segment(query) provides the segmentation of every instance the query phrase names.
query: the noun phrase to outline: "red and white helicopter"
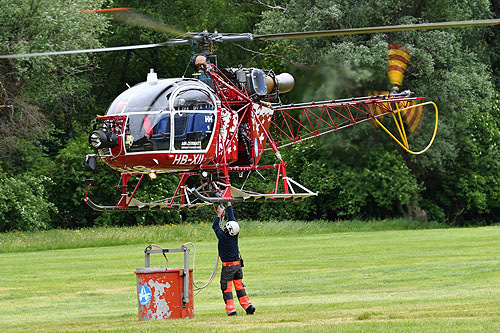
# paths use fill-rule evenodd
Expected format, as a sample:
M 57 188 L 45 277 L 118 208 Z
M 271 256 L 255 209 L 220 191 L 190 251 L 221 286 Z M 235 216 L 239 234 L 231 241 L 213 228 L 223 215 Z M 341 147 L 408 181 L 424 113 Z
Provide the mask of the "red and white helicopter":
M 96 204 L 89 198 L 90 181 L 84 199 L 91 208 L 102 211 L 115 210 L 141 210 L 188 209 L 225 201 L 300 200 L 317 194 L 287 176 L 287 164 L 280 153 L 281 148 L 367 121 L 375 122 L 390 135 L 404 150 L 418 155 L 429 148 L 436 136 L 438 111 L 434 102 L 424 102 L 422 97 L 415 97 L 411 91 L 398 91 L 409 59 L 409 53 L 404 47 L 389 45 L 389 76 L 393 85 L 392 92 L 387 94 L 286 105 L 281 104 L 279 95 L 290 91 L 294 85 L 294 78 L 288 73 L 277 74 L 270 70 L 254 68 L 218 68 L 215 55 L 211 51 L 214 42 L 227 42 L 303 38 L 440 28 L 491 25 L 500 23 L 499 19 L 420 24 L 260 35 L 204 32 L 198 33 L 183 33 L 167 25 L 155 22 L 131 9 L 94 11 L 109 13 L 116 19 L 180 36 L 162 43 L 97 49 L 11 55 L 0 56 L 4 58 L 124 50 L 154 47 L 197 44 L 203 50 L 189 61 L 195 71 L 194 78 L 159 78 L 153 70 L 147 75 L 147 80 L 132 87 L 122 93 L 112 102 L 105 115 L 97 118 L 88 142 L 96 152 L 85 157 L 85 165 L 88 170 L 94 170 L 98 159 L 121 174 L 120 198 L 117 204 L 106 206 Z M 177 188 L 169 197 L 153 202 L 141 202 L 134 197 L 143 177 L 148 174 L 154 180 L 159 174 L 176 173 L 180 178 Z M 406 132 L 413 114 L 428 107 L 436 112 L 434 130 L 428 145 L 420 151 L 411 151 Z M 274 170 L 274 189 L 269 193 L 256 193 L 233 185 L 232 175 L 259 174 L 264 170 Z M 395 122 L 395 135 L 378 120 L 390 114 Z M 261 163 L 262 155 L 268 151 L 274 153 L 275 163 Z M 131 177 L 139 177 L 134 189 L 130 190 L 127 185 Z M 199 178 L 199 186 L 188 186 L 188 180 L 194 177 Z

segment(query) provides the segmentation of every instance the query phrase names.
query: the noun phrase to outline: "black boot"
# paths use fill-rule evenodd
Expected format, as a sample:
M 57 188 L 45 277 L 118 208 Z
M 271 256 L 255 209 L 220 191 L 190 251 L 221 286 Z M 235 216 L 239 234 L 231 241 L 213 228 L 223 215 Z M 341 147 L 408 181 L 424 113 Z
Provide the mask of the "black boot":
M 254 306 L 252 305 L 249 306 L 245 309 L 247 314 L 247 315 L 251 315 L 254 314 L 255 310 L 256 310 Z

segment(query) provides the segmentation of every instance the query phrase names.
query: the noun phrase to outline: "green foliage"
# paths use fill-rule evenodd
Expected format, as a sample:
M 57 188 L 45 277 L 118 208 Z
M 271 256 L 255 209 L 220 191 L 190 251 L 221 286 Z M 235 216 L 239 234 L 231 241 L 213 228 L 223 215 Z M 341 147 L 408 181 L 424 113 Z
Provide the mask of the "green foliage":
M 32 230 L 45 229 L 52 226 L 51 219 L 52 214 L 57 213 L 57 209 L 47 198 L 46 184 L 51 182 L 49 178 L 45 177 L 36 177 L 25 175 L 17 177 L 9 177 L 2 175 L 0 178 L 0 232 L 14 230 Z
M 420 190 L 416 180 L 400 155 L 380 148 L 370 150 L 360 146 L 371 142 L 359 142 L 358 146 L 359 152 L 353 152 L 350 146 L 333 145 L 326 140 L 321 140 L 322 144 L 301 144 L 291 150 L 287 156 L 294 167 L 290 171 L 290 175 L 297 175 L 299 180 L 307 187 L 318 191 L 318 198 L 307 201 L 297 207 L 295 214 L 301 218 L 318 218 L 333 219 L 358 216 L 372 217 L 379 216 L 393 216 L 398 213 L 403 205 L 408 204 L 413 195 Z M 303 211 L 307 215 L 300 215 Z
M 82 14 L 78 11 L 86 8 L 100 5 L 100 1 L 39 1 L 29 2 L 13 0 L 3 0 L 2 8 L 8 7 L 10 11 L 1 11 L 9 17 L 2 18 L 0 28 L 4 41 L 0 49 L 1 53 L 20 53 L 93 48 L 102 46 L 97 38 L 105 27 L 104 17 L 89 15 L 82 21 Z M 75 107 L 88 99 L 88 93 L 91 85 L 86 75 L 94 66 L 91 58 L 86 54 L 64 56 L 24 58 L 3 63 L 5 68 L 13 71 L 4 73 L 10 84 L 15 84 L 24 97 L 43 109 L 46 116 L 51 117 L 56 125 L 60 124 L 67 125 L 64 120 L 64 112 L 74 111 Z M 62 119 L 57 119 L 60 114 Z
M 419 203 L 427 212 L 428 218 L 443 221 L 444 215 L 451 224 L 463 223 L 464 219 L 491 216 L 498 208 L 499 199 L 496 181 L 499 170 L 496 162 L 498 154 L 498 130 L 496 94 L 491 73 L 490 56 L 497 57 L 488 44 L 488 28 L 471 28 L 404 32 L 329 38 L 311 40 L 292 40 L 275 43 L 267 46 L 288 54 L 293 61 L 282 60 L 280 65 L 293 64 L 312 66 L 315 79 L 309 79 L 306 86 L 299 86 L 305 101 L 364 94 L 367 90 L 386 90 L 389 84 L 385 75 L 387 42 L 396 42 L 410 49 L 412 57 L 403 85 L 436 102 L 440 110 L 440 127 L 435 145 L 422 156 L 415 157 L 393 149 L 394 143 L 376 133 L 357 128 L 346 130 L 320 142 L 324 149 L 318 149 L 316 145 L 307 145 L 287 156 L 291 175 L 302 176 L 302 181 L 320 192 L 319 196 L 299 206 L 309 217 L 312 212 L 318 212 L 320 217 L 360 216 L 394 216 Z M 476 19 L 488 17 L 490 10 L 490 1 L 463 1 L 447 0 L 432 2 L 418 1 L 411 3 L 399 1 L 316 1 L 294 0 L 265 12 L 258 26 L 259 32 L 295 31 L 304 26 L 311 30 Z M 410 138 L 410 144 L 424 147 L 431 133 L 434 118 L 427 113 L 418 135 Z M 330 12 L 335 18 L 329 20 L 318 14 L 315 21 L 307 13 L 319 13 L 327 8 L 336 8 Z
M 33 158 L 25 152 L 35 152 L 35 156 L 41 155 L 37 151 L 60 150 L 60 137 L 66 138 L 74 136 L 73 119 L 87 119 L 84 111 L 92 101 L 89 95 L 91 85 L 89 74 L 95 67 L 95 61 L 87 54 L 62 56 L 23 58 L 0 61 L 0 138 L 4 144 L 0 148 L 3 158 L 1 162 L 3 168 L 12 172 L 31 172 Z M 81 0 L 77 1 L 53 1 L 43 0 L 35 1 L 1 0 L 0 27 L 0 53 L 5 54 L 93 48 L 102 46 L 97 37 L 107 26 L 103 17 L 89 17 L 83 21 L 80 10 L 93 6 L 100 6 L 102 1 Z
M 89 209 L 83 200 L 85 196 L 85 180 L 90 177 L 84 170 L 84 158 L 87 153 L 90 153 L 87 140 L 87 136 L 83 133 L 77 137 L 69 140 L 65 147 L 59 151 L 57 155 L 54 159 L 54 163 L 51 172 L 54 183 L 50 190 L 54 203 L 58 207 L 59 213 L 57 217 L 57 225 L 63 227 L 77 227 L 92 226 L 92 218 L 96 218 L 96 213 Z M 107 175 L 101 171 L 101 175 L 106 178 Z
M 42 176 L 46 174 L 48 170 L 53 167 L 53 162 L 49 156 L 50 150 L 49 146 L 57 145 L 58 141 L 50 131 L 42 138 L 19 138 L 16 143 L 16 147 L 6 147 L 6 149 L 15 149 L 16 154 L 7 155 L 3 161 L 5 168 L 9 173 L 14 175 L 23 173 L 36 176 Z M 49 141 L 51 145 L 46 145 Z M 9 141 L 5 144 L 10 145 Z
M 440 121 L 437 139 L 429 151 L 419 156 L 411 156 L 404 152 L 381 131 L 374 131 L 370 125 L 361 125 L 281 151 L 288 166 L 288 175 L 319 194 L 300 203 L 246 203 L 238 208 L 241 217 L 265 219 L 300 219 L 378 218 L 406 216 L 411 209 L 422 209 L 430 220 L 460 225 L 479 220 L 490 224 L 500 212 L 499 176 L 500 104 L 500 63 L 498 26 L 458 29 L 409 31 L 393 33 L 231 44 L 215 44 L 219 67 L 237 66 L 270 68 L 277 72 L 292 72 L 297 80 L 295 90 L 282 96 L 284 103 L 358 96 L 373 90 L 386 90 L 388 83 L 386 72 L 386 43 L 395 42 L 407 47 L 413 55 L 402 86 L 437 103 L 440 110 Z M 99 184 L 90 189 L 90 197 L 99 204 L 114 205 L 121 194 L 115 189 L 120 176 L 100 166 L 94 175 L 83 172 L 83 157 L 89 153 L 87 138 L 90 120 L 103 112 L 116 95 L 131 85 L 144 80 L 151 67 L 162 77 L 190 76 L 188 62 L 192 52 L 191 47 L 168 47 L 133 51 L 32 58 L 0 61 L 0 169 L 10 190 L 24 188 L 1 212 L 12 217 L 2 230 L 56 227 L 78 227 L 122 225 L 148 225 L 169 223 L 207 221 L 213 217 L 212 206 L 196 211 L 140 212 L 119 214 L 94 212 L 83 202 L 86 178 L 93 177 Z M 80 0 L 48 1 L 0 0 L 0 54 L 77 49 L 163 42 L 172 36 L 112 21 L 106 15 L 78 11 L 106 7 L 132 7 L 181 30 L 268 33 L 476 19 L 500 16 L 500 6 L 496 1 L 448 0 L 429 1 L 369 0 L 212 1 L 203 3 L 183 0 L 131 1 Z M 152 182 L 146 177 L 135 196 L 144 201 L 165 199 L 174 192 L 178 182 L 175 175 L 165 175 Z M 410 144 L 420 148 L 426 145 L 433 128 L 434 117 L 427 112 L 419 132 L 410 138 Z M 37 218 L 31 221 L 18 212 L 35 204 L 12 204 L 15 198 L 24 202 L 35 194 L 43 199 Z M 247 189 L 268 193 L 273 190 L 273 175 L 264 173 L 266 180 L 253 176 L 244 184 Z M 263 159 L 261 163 L 275 163 L 274 155 Z M 240 187 L 245 181 L 234 176 L 231 180 Z M 129 184 L 132 189 L 137 181 L 134 177 Z M 42 185 L 41 192 L 32 189 Z

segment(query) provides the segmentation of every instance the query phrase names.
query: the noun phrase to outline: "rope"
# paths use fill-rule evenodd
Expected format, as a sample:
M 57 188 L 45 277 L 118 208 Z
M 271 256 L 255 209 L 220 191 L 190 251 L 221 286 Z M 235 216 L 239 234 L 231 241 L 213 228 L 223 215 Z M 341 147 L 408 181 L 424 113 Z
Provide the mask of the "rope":
M 185 243 L 181 246 L 185 246 L 190 245 L 193 247 L 193 286 L 195 287 L 194 291 L 199 291 L 196 295 L 209 285 L 213 280 L 215 276 L 218 267 L 219 261 L 219 257 L 217 257 L 217 260 L 211 275 L 209 279 L 203 286 L 199 287 L 198 287 L 194 281 L 195 263 L 195 257 L 196 251 L 194 243 L 190 242 Z
M 188 242 L 180 246 L 185 247 L 191 245 L 193 248 L 193 268 L 192 266 L 193 272 L 193 286 L 195 287 L 194 291 L 198 291 L 199 292 L 195 294 L 195 296 L 198 294 L 212 282 L 215 276 L 216 272 L 218 268 L 219 261 L 219 257 L 217 257 L 217 260 L 213 270 L 209 279 L 203 286 L 199 287 L 198 287 L 194 281 L 195 263 L 195 259 L 196 251 L 194 243 L 190 242 Z M 155 247 L 162 250 L 164 249 L 158 245 L 154 244 L 151 244 L 146 247 L 145 251 L 154 247 Z M 168 259 L 165 254 L 166 253 L 162 253 L 166 260 L 167 264 L 167 268 L 169 268 L 169 264 Z

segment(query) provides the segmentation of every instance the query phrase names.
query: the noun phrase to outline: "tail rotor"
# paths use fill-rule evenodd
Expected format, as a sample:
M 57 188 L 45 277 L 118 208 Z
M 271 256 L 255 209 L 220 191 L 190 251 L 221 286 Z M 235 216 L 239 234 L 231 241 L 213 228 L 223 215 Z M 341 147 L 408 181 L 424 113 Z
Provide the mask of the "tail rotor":
M 395 93 L 399 92 L 406 71 L 411 57 L 410 53 L 408 49 L 401 45 L 395 44 L 389 44 L 387 52 L 388 58 L 388 75 L 391 85 L 391 93 Z

